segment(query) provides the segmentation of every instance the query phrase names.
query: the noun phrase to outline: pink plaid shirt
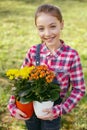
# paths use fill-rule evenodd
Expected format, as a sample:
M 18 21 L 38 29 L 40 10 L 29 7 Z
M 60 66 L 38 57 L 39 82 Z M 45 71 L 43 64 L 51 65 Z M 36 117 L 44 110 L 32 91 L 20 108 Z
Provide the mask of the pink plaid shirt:
M 40 53 L 40 65 L 46 65 L 52 70 L 56 73 L 56 78 L 58 82 L 60 85 L 61 90 L 60 97 L 64 99 L 64 100 L 60 105 L 56 105 L 53 107 L 53 111 L 54 117 L 57 117 L 59 115 L 65 114 L 71 111 L 82 97 L 84 96 L 85 92 L 85 86 L 84 79 L 83 75 L 82 68 L 80 61 L 80 58 L 77 52 L 69 46 L 65 45 L 65 43 L 61 40 L 62 45 L 61 48 L 57 49 L 54 53 L 54 54 L 51 53 L 46 46 L 45 43 L 43 43 L 41 44 Z M 29 66 L 36 65 L 36 55 L 37 45 L 33 46 L 28 50 L 28 51 L 25 59 L 22 66 L 23 67 L 27 65 Z M 15 97 L 13 95 L 10 99 L 10 103 L 9 103 L 8 107 L 12 115 L 14 115 L 16 112 L 16 106 L 11 102 L 13 101 Z M 68 98 L 66 98 L 66 95 L 69 89 L 69 86 L 73 87 L 72 88 L 72 90 Z M 69 84 L 70 82 L 70 86 Z

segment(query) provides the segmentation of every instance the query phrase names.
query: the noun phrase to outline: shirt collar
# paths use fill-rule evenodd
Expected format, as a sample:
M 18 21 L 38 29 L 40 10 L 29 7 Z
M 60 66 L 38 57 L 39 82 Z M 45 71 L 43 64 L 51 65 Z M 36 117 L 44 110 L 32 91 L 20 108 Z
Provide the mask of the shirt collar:
M 63 40 L 60 40 L 62 45 L 61 47 L 55 50 L 54 54 L 52 54 L 48 48 L 47 47 L 45 43 L 42 44 L 43 50 L 44 53 L 45 51 L 45 55 L 48 56 L 53 55 L 55 57 L 58 57 L 58 54 L 62 51 L 64 50 L 64 45 L 65 45 Z

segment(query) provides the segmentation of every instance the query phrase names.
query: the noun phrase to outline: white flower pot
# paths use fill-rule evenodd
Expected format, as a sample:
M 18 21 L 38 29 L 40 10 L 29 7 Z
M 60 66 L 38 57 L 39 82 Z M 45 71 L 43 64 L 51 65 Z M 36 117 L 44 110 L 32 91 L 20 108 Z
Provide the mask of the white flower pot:
M 48 108 L 52 108 L 52 107 L 54 103 L 55 102 L 49 101 L 40 102 L 36 101 L 33 101 L 33 103 L 34 111 L 37 117 L 41 116 L 45 116 L 47 113 L 48 112 L 43 112 L 43 110 Z

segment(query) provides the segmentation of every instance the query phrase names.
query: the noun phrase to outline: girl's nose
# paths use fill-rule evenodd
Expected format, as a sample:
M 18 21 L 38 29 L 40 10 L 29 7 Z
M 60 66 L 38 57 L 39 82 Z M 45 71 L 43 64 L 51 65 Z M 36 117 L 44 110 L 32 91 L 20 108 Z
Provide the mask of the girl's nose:
M 45 36 L 49 36 L 50 34 L 50 30 L 49 29 L 45 29 Z

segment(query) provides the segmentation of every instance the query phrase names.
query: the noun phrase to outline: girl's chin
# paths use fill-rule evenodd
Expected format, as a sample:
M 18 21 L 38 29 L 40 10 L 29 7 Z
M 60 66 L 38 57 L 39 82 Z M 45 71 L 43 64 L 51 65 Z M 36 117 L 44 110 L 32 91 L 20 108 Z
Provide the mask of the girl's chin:
M 49 45 L 55 45 L 55 40 L 56 42 L 55 38 L 48 40 L 44 40 L 45 43 Z
M 55 46 L 55 44 L 53 43 L 46 43 L 46 44 L 48 47 Z
M 53 40 L 49 40 L 51 41 L 45 41 L 46 44 L 54 44 Z
M 51 39 L 49 40 L 44 41 L 49 44 L 54 42 L 54 39 Z

